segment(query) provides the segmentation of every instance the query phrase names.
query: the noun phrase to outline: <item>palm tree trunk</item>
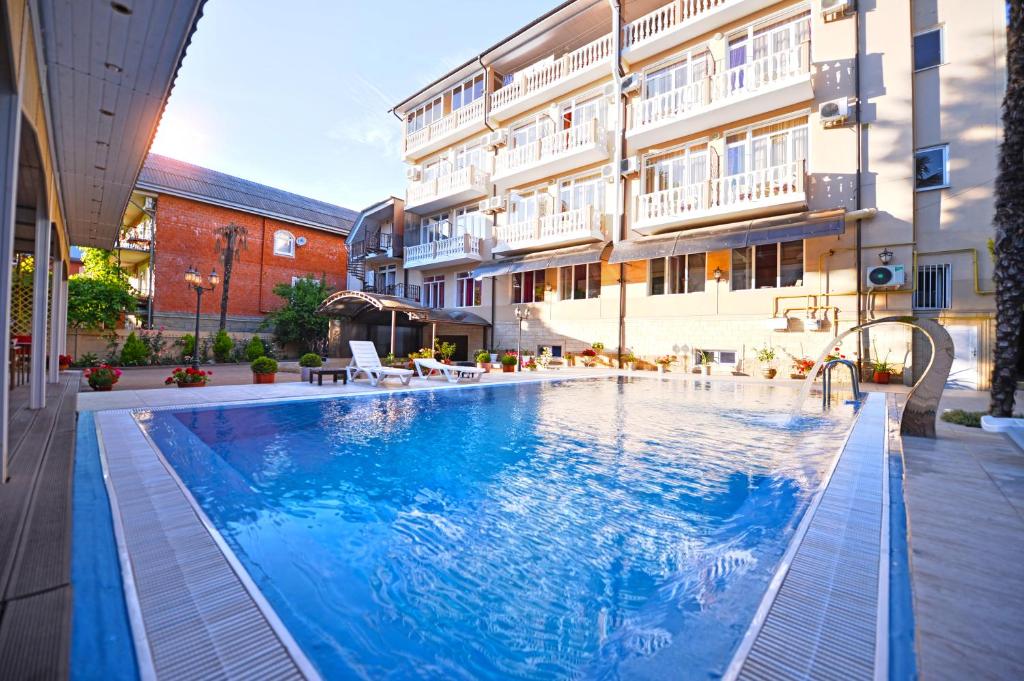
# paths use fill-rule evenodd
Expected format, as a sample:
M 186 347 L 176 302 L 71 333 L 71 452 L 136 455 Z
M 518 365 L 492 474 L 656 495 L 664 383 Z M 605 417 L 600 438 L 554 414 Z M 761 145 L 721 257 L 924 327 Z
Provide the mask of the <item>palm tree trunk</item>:
M 1017 0 L 1010 3 L 1007 58 L 1007 85 L 1003 103 L 1004 140 L 1000 149 L 999 172 L 995 186 L 996 198 L 994 252 L 996 260 L 993 279 L 996 287 L 996 327 L 990 409 L 993 415 L 1007 417 L 1012 415 L 1014 404 L 1024 312 L 1024 34 L 1024 3 Z
M 224 253 L 224 263 L 223 284 L 220 308 L 219 331 L 225 331 L 229 297 L 229 290 L 234 257 L 236 234 L 235 230 L 230 230 L 226 235 L 226 243 Z

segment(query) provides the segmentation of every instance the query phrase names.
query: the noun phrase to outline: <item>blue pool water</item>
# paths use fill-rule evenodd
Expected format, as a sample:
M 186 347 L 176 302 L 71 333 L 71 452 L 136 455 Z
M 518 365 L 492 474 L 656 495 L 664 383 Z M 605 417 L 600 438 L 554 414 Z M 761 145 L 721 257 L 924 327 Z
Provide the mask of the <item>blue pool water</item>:
M 703 679 L 720 677 L 746 630 L 789 539 L 850 424 L 850 414 L 786 420 L 794 391 L 757 385 L 639 379 L 599 379 L 482 387 L 252 406 L 142 412 L 136 416 L 175 468 L 314 664 L 327 678 L 570 678 Z

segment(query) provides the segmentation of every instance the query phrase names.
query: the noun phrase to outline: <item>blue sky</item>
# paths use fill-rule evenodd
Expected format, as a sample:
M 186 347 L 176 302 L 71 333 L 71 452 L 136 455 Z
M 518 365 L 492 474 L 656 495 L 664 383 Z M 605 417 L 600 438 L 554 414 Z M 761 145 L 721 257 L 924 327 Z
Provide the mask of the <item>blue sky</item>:
M 378 0 L 367 2 L 349 0 L 209 0 L 185 59 L 151 150 L 158 153 L 358 210 L 390 194 L 404 194 L 404 166 L 400 160 L 401 124 L 388 110 L 400 100 L 554 6 L 560 0 L 521 0 L 493 3 L 482 0 Z

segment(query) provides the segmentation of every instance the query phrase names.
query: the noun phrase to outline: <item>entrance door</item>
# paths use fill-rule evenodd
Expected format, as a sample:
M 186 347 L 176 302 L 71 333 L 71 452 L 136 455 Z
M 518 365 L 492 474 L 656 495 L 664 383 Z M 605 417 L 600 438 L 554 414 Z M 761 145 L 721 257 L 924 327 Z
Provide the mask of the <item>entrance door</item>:
M 946 388 L 978 390 L 978 331 L 976 326 L 970 325 L 952 325 L 945 327 L 954 342 L 954 358 L 946 385 Z

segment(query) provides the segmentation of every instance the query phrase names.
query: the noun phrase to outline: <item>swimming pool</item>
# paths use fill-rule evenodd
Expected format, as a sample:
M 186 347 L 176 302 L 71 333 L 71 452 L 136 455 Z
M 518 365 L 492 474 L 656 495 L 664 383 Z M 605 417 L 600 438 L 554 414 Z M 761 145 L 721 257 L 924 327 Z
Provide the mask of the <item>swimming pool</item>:
M 782 425 L 794 391 L 756 384 L 640 379 L 599 379 L 519 384 L 266 405 L 140 412 L 135 417 L 183 480 L 313 663 L 329 678 L 550 678 L 555 677 L 714 678 L 723 672 L 745 631 L 794 529 L 851 423 L 847 412 Z

